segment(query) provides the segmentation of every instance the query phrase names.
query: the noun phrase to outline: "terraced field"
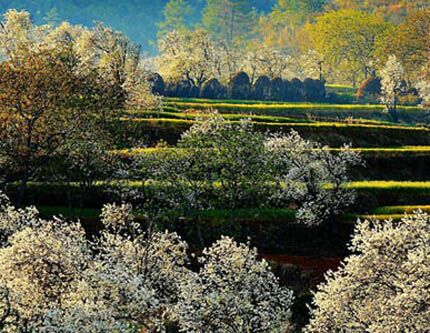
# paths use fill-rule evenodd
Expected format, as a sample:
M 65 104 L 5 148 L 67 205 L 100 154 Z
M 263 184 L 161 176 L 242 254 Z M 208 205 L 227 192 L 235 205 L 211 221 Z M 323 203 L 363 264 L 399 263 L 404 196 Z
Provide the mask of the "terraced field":
M 202 212 L 190 212 L 186 223 L 178 221 L 174 215 L 165 227 L 182 233 L 189 243 L 198 246 L 213 241 L 221 234 L 232 234 L 241 241 L 251 237 L 256 245 L 267 255 L 287 256 L 298 255 L 337 257 L 345 256 L 347 243 L 357 218 L 400 219 L 404 212 L 412 212 L 417 209 L 430 212 L 430 129 L 424 125 L 426 114 L 417 107 L 404 107 L 400 109 L 400 123 L 392 123 L 380 105 L 341 105 L 298 103 L 275 103 L 255 101 L 220 101 L 193 99 L 166 99 L 162 111 L 144 111 L 126 110 L 111 124 L 116 136 L 116 149 L 110 153 L 120 156 L 126 164 L 139 155 L 173 151 L 182 133 L 208 115 L 207 109 L 219 111 L 227 121 L 237 122 L 244 118 L 250 119 L 255 129 L 265 132 L 288 132 L 294 130 L 304 137 L 325 144 L 333 151 L 340 151 L 345 144 L 351 145 L 353 150 L 360 152 L 366 164 L 351 171 L 354 181 L 344 185 L 355 190 L 357 194 L 357 200 L 353 208 L 343 216 L 339 234 L 335 237 L 326 230 L 319 229 L 311 230 L 297 227 L 294 223 L 295 211 L 290 208 L 263 208 L 259 207 L 232 211 L 215 210 Z M 27 203 L 37 205 L 45 216 L 60 215 L 81 218 L 89 232 L 94 232 L 99 228 L 97 220 L 102 204 L 112 199 L 110 190 L 106 183 L 99 182 L 95 184 L 84 198 L 79 198 L 78 184 L 48 183 L 30 183 Z M 139 181 L 127 185 L 134 187 L 149 186 Z M 8 187 L 9 194 L 13 196 L 17 190 L 17 185 Z

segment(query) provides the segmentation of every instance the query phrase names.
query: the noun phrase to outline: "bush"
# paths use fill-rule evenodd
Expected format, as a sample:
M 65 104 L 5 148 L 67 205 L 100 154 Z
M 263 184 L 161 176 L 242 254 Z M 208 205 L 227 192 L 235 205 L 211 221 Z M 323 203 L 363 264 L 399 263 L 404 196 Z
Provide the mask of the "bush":
M 283 80 L 284 90 L 284 101 L 293 101 L 294 99 L 294 89 L 290 81 L 287 80 Z
M 214 78 L 207 81 L 203 84 L 200 93 L 200 97 L 210 99 L 221 99 L 225 97 L 225 87 L 221 85 L 219 81 L 218 80 Z
M 326 95 L 324 83 L 319 80 L 315 80 L 310 78 L 308 78 L 303 81 L 303 88 L 305 100 L 309 102 L 320 102 L 325 100 L 325 95 Z
M 304 87 L 302 81 L 296 78 L 295 78 L 291 80 L 291 101 L 303 101 L 304 99 Z
M 420 97 L 412 93 L 410 93 L 403 95 L 399 96 L 399 103 L 400 105 L 409 106 L 415 106 L 421 103 L 421 101 Z
M 230 97 L 234 99 L 248 99 L 250 96 L 250 80 L 248 75 L 244 72 L 239 72 L 232 78 L 229 85 L 230 93 Z
M 148 78 L 148 80 L 151 85 L 152 89 L 151 89 L 153 94 L 162 95 L 164 94 L 165 86 L 164 80 L 163 79 L 161 75 L 157 73 L 151 73 Z
M 277 101 L 281 101 L 285 100 L 285 94 L 284 83 L 282 79 L 280 78 L 274 78 L 270 83 L 270 94 L 271 100 Z
M 193 86 L 188 80 L 181 80 L 183 81 L 175 82 L 170 82 L 166 84 L 165 89 L 165 95 L 169 97 L 198 97 L 199 95 L 199 91 L 198 87 Z
M 357 92 L 357 100 L 364 102 L 376 102 L 378 101 L 381 94 L 381 79 L 372 77 L 364 81 L 361 85 Z
M 260 76 L 256 81 L 253 86 L 253 98 L 257 100 L 262 100 L 267 101 L 265 100 L 270 100 L 270 95 L 271 82 L 268 76 Z

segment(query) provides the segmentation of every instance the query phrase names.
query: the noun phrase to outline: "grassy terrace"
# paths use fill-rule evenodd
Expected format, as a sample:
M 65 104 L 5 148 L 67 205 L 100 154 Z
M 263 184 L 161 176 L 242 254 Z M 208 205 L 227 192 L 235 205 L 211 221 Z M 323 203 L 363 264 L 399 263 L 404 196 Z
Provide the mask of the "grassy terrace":
M 430 156 L 430 146 L 404 146 L 402 147 L 384 147 L 378 148 L 354 147 L 350 149 L 357 152 L 358 152 L 364 156 L 372 156 L 376 155 L 385 156 L 397 156 L 407 154 L 407 155 L 426 156 Z M 166 152 L 176 150 L 185 150 L 181 148 L 171 147 L 150 147 L 148 148 L 137 148 L 123 149 L 112 151 L 116 154 L 119 154 L 125 157 L 130 156 L 134 156 L 144 154 L 151 154 L 159 152 Z M 345 150 L 342 148 L 329 148 L 330 151 L 340 151 Z
M 358 196 L 357 201 L 352 211 L 358 214 L 384 214 L 387 212 L 381 211 L 375 211 L 378 207 L 414 205 L 412 206 L 427 205 L 430 201 L 430 181 L 417 182 L 407 181 L 359 181 L 346 184 L 348 188 L 356 190 Z M 50 183 L 46 184 L 38 183 L 29 183 L 28 193 L 30 193 L 27 203 L 39 206 L 67 206 L 70 193 L 75 196 L 79 195 L 78 184 L 73 184 L 69 185 L 60 183 Z M 86 196 L 84 202 L 84 207 L 89 208 L 100 208 L 103 204 L 112 200 L 112 196 L 106 190 L 107 187 L 117 185 L 114 183 L 106 184 L 101 182 L 96 184 L 92 190 Z M 17 184 L 11 184 L 5 192 L 13 198 L 16 196 Z M 132 188 L 138 188 L 142 187 L 142 182 L 136 181 L 126 184 Z M 146 188 L 150 191 L 152 186 L 160 186 L 152 183 L 146 183 Z M 398 210 L 391 213 L 396 213 L 402 210 Z
M 188 217 L 190 219 L 198 217 L 205 220 L 212 221 L 216 221 L 233 219 L 236 221 L 258 222 L 259 223 L 280 221 L 293 222 L 295 217 L 295 211 L 290 209 L 274 208 L 255 208 L 253 209 L 239 209 L 231 211 L 221 209 L 190 213 Z M 340 221 L 347 224 L 354 223 L 359 219 L 366 219 L 375 218 L 381 220 L 395 219 L 395 220 L 403 218 L 407 214 L 411 214 L 415 211 L 419 210 L 430 213 L 430 205 L 408 205 L 404 206 L 386 206 L 377 208 L 366 214 L 345 214 Z M 79 209 L 66 206 L 48 206 L 40 205 L 38 208 L 42 216 L 46 217 L 59 216 L 63 216 L 69 218 L 89 219 L 93 220 L 98 218 L 101 213 L 101 209 L 91 208 L 87 208 Z M 139 214 L 136 210 L 135 215 L 139 218 Z
M 254 123 L 254 128 L 259 131 L 282 132 L 288 132 L 294 129 L 301 135 L 306 138 L 317 141 L 330 146 L 337 147 L 341 146 L 345 143 L 351 143 L 357 147 L 366 147 L 425 146 L 430 145 L 430 132 L 429 128 L 417 126 L 405 126 L 389 124 L 358 123 L 332 122 L 270 122 L 260 121 Z M 125 137 L 133 137 L 137 139 L 148 137 L 147 143 L 154 144 L 162 139 L 171 144 L 176 143 L 182 133 L 191 127 L 195 121 L 188 119 L 154 118 L 136 118 L 122 117 L 115 121 L 114 126 L 119 135 Z M 130 144 L 124 143 L 123 146 L 127 146 Z
M 167 98 L 165 102 L 166 111 L 174 109 L 185 110 L 200 110 L 215 109 L 222 113 L 230 114 L 235 113 L 249 113 L 270 116 L 282 116 L 298 118 L 319 120 L 354 119 L 367 119 L 387 122 L 391 121 L 390 117 L 384 110 L 384 106 L 377 104 L 355 104 L 351 103 L 347 104 L 318 103 L 298 102 L 265 102 L 249 100 L 250 101 L 224 100 L 212 100 L 192 98 Z M 427 122 L 427 116 L 419 107 L 413 106 L 400 106 L 398 109 L 399 120 L 402 122 L 412 124 Z M 348 92 L 344 94 L 350 96 Z

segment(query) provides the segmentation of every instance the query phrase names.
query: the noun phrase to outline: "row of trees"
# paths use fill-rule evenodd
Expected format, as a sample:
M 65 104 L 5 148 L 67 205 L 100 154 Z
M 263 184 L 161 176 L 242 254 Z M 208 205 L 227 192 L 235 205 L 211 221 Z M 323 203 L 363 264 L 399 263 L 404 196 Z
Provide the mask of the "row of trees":
M 274 332 L 283 333 L 292 331 L 290 320 L 293 297 L 291 290 L 281 286 L 266 261 L 257 259 L 257 250 L 224 237 L 203 251 L 194 270 L 190 269 L 187 244 L 176 234 L 167 232 L 144 232 L 134 220 L 131 205 L 105 205 L 101 218 L 105 228 L 92 242 L 87 240 L 81 225 L 57 219 L 48 222 L 39 218 L 37 210 L 32 207 L 18 210 L 8 204 L 7 199 L 1 195 L 0 212 L 0 327 L 3 332 L 65 333 L 82 331 L 88 333 L 160 331 L 187 332 Z M 345 264 L 336 272 L 329 273 L 314 295 L 310 323 L 303 331 L 309 333 L 342 331 L 399 332 L 425 332 L 430 324 L 428 309 L 430 296 L 429 292 L 430 216 L 418 212 L 397 223 L 390 221 L 365 221 L 358 224 L 350 249 L 356 253 L 345 260 Z
M 251 50 L 232 48 L 222 41 L 214 39 L 207 31 L 199 29 L 192 31 L 172 31 L 161 37 L 158 42 L 160 54 L 152 65 L 163 77 L 167 82 L 177 82 L 183 80 L 189 81 L 193 86 L 200 87 L 209 79 L 215 78 L 223 84 L 227 85 L 238 72 L 246 72 L 249 76 L 250 83 L 254 84 L 258 77 L 266 76 L 272 79 L 278 78 L 291 79 L 296 77 L 302 79 L 308 78 L 321 79 L 322 72 L 318 61 L 314 61 L 315 56 L 314 52 L 309 52 L 298 58 L 293 58 L 284 51 L 260 46 Z
M 251 81 L 262 75 L 292 79 L 308 77 L 337 83 L 346 82 L 355 86 L 369 77 L 377 75 L 387 61 L 390 55 L 395 55 L 405 68 L 406 80 L 409 85 L 421 77 L 421 71 L 429 64 L 427 35 L 430 28 L 429 14 L 424 5 L 415 7 L 421 11 L 408 11 L 408 15 L 400 22 L 394 23 L 379 13 L 373 13 L 369 10 L 362 11 L 359 3 L 355 6 L 328 6 L 326 1 L 309 1 L 304 3 L 292 0 L 280 0 L 270 13 L 258 20 L 252 11 L 248 1 L 219 1 L 207 3 L 208 12 L 203 12 L 203 24 L 191 26 L 186 24 L 186 19 L 173 21 L 165 27 L 159 35 L 159 70 L 164 70 L 163 77 L 175 79 L 186 76 L 187 71 L 182 66 L 189 67 L 191 62 L 195 64 L 201 61 L 208 66 L 197 66 L 198 70 L 202 70 L 206 73 L 200 78 L 211 77 L 227 83 L 236 72 L 245 71 L 250 75 Z M 294 12 L 303 14 L 291 20 Z M 326 8 L 337 9 L 324 12 Z M 254 27 L 261 28 L 261 32 L 256 31 Z M 219 10 L 224 5 L 225 11 Z M 187 1 L 181 1 L 186 6 Z
M 149 80 L 152 84 L 152 93 L 172 97 L 198 97 L 212 99 L 226 99 L 228 98 L 240 100 L 252 99 L 264 101 L 297 101 L 320 102 L 325 101 L 327 97 L 324 82 L 308 78 L 303 81 L 295 78 L 290 81 L 282 79 L 279 77 L 271 79 L 267 76 L 259 76 L 252 85 L 248 74 L 244 72 L 239 72 L 231 78 L 227 85 L 223 85 L 219 80 L 215 78 L 209 79 L 200 86 L 195 86 L 193 80 L 183 80 L 176 82 L 169 82 L 165 83 L 162 77 L 158 74 L 152 74 Z

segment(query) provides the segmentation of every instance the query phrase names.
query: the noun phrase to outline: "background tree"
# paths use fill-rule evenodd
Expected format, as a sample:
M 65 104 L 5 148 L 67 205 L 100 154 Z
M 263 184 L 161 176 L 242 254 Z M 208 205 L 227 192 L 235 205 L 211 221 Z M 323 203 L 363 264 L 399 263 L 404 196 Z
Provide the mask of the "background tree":
M 261 39 L 266 47 L 273 47 L 295 54 L 298 50 L 297 43 L 298 41 L 297 36 L 300 29 L 304 24 L 309 22 L 313 17 L 324 10 L 327 0 L 278 0 L 271 10 L 265 15 L 260 16 L 257 28 L 258 35 Z
M 225 42 L 230 48 L 236 44 L 239 45 L 247 42 L 248 37 L 251 36 L 253 29 L 253 23 L 255 20 L 255 13 L 249 0 L 207 0 L 204 8 L 202 12 L 202 23 L 204 28 L 214 37 Z
M 164 37 L 168 32 L 173 31 L 180 31 L 188 29 L 192 26 L 194 22 L 193 18 L 195 14 L 194 11 L 195 8 L 190 4 L 188 0 L 169 0 L 166 4 L 163 10 L 163 21 L 158 23 L 158 31 L 157 36 L 160 38 Z
M 430 304 L 430 274 L 428 258 L 430 254 L 430 219 L 428 215 L 418 211 L 413 215 L 404 217 L 400 222 L 371 220 L 358 223 L 350 248 L 353 253 L 345 260 L 344 265 L 335 272 L 329 272 L 324 283 L 320 285 L 314 297 L 311 321 L 304 332 L 329 332 L 349 330 L 359 332 L 365 331 L 374 332 L 390 331 L 395 332 L 417 332 L 426 331 L 430 324 L 430 317 L 427 310 Z
M 181 32 L 175 31 L 168 33 L 166 37 L 159 40 L 159 45 L 160 55 L 157 60 L 157 62 L 160 74 L 168 81 L 175 82 L 182 80 L 187 80 L 191 86 L 196 87 L 200 89 L 201 85 L 207 80 L 214 77 L 215 67 L 218 57 L 217 51 L 215 45 L 206 32 L 202 30 L 190 32 L 185 31 Z
M 379 16 L 358 11 L 350 10 L 328 12 L 318 17 L 315 23 L 306 25 L 304 29 L 310 40 L 311 48 L 321 55 L 325 65 L 338 71 L 343 72 L 347 75 L 344 80 L 349 76 L 351 84 L 356 85 L 358 80 L 366 79 L 372 73 L 375 57 L 376 43 L 378 39 L 390 26 Z
M 387 113 L 388 111 L 396 123 L 398 121 L 397 106 L 400 94 L 406 90 L 404 79 L 404 70 L 402 64 L 397 60 L 396 56 L 390 56 L 385 66 L 381 71 L 381 102 L 385 105 Z
M 387 60 L 387 55 L 395 55 L 404 66 L 406 78 L 409 83 L 422 79 L 422 75 L 430 72 L 430 43 L 429 39 L 430 23 L 430 10 L 422 10 L 424 11 L 414 12 L 408 15 L 403 23 L 396 27 L 393 33 L 389 34 L 381 46 L 380 57 L 383 60 Z

